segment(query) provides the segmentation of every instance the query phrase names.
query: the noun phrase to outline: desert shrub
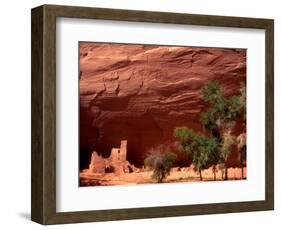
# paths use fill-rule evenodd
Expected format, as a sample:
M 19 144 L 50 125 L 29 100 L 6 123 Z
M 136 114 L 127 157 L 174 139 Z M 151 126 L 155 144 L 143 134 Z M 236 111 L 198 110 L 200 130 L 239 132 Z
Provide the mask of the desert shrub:
M 154 148 L 148 151 L 148 157 L 145 158 L 144 163 L 145 166 L 150 168 L 153 170 L 152 179 L 156 180 L 159 184 L 160 183 L 170 174 L 171 167 L 172 168 L 177 157 L 177 155 L 164 148 L 163 146 L 159 146 L 156 148 Z

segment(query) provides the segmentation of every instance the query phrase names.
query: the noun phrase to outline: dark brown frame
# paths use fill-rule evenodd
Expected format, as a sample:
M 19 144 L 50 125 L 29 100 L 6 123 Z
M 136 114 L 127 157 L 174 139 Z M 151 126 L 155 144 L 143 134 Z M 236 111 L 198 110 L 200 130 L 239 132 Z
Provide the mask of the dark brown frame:
M 274 210 L 274 90 L 274 20 L 266 19 L 231 17 L 187 14 L 122 10 L 112 9 L 49 5 L 48 5 L 45 5 L 32 9 L 32 130 L 32 175 L 31 220 L 43 224 L 56 224 L 82 222 L 133 219 L 208 214 L 266 210 Z M 266 79 L 266 151 L 265 170 L 266 168 L 265 201 L 257 201 L 224 203 L 191 205 L 156 207 L 93 211 L 66 212 L 60 213 L 56 212 L 56 17 L 64 17 L 111 20 L 133 21 L 155 23 L 165 23 L 212 26 L 265 29 L 266 54 L 265 59 L 266 69 L 265 73 Z

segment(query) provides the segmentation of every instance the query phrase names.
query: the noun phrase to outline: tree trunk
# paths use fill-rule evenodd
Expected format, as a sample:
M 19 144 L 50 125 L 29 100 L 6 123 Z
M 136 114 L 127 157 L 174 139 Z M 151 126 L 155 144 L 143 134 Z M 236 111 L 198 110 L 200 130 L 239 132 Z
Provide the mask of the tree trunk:
M 240 163 L 241 175 L 241 179 L 243 179 L 243 163 L 242 150 L 240 150 Z
M 203 180 L 202 176 L 202 172 L 203 171 L 199 170 L 200 180 L 201 182 Z
M 216 181 L 216 165 L 213 165 L 212 169 L 213 171 L 214 177 L 214 181 Z
M 164 172 L 160 171 L 158 183 L 162 183 L 163 181 L 164 175 L 163 177 L 163 173 Z
M 228 168 L 226 164 L 225 166 L 225 176 L 224 180 L 228 180 Z
M 246 149 L 244 146 L 240 151 L 240 160 L 241 174 L 241 179 L 244 179 L 244 166 L 243 162 L 244 160 L 244 156 L 246 153 Z

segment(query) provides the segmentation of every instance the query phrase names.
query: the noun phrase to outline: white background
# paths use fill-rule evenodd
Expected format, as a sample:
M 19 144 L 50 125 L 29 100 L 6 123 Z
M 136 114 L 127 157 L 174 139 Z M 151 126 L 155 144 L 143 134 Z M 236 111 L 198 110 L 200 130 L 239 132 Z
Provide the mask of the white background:
M 209 27 L 181 25 L 167 25 L 151 23 L 122 22 L 61 18 L 57 20 L 57 103 L 56 107 L 57 117 L 57 211 L 77 211 L 107 209 L 178 205 L 259 200 L 264 200 L 265 150 L 265 138 L 264 134 L 265 120 L 265 79 L 264 75 L 265 71 L 265 35 L 264 30 L 259 30 L 235 28 Z M 247 180 L 205 183 L 178 183 L 130 186 L 92 187 L 79 188 L 77 179 L 78 163 L 78 108 L 79 88 L 77 79 L 79 54 L 77 47 L 79 41 L 90 41 L 105 42 L 174 45 L 239 48 L 247 48 L 247 151 Z
M 1 155 L 0 168 L 1 172 L 0 209 L 0 229 L 43 229 L 43 227 L 29 221 L 30 215 L 30 8 L 45 3 L 67 4 L 78 5 L 146 10 L 183 12 L 188 13 L 212 14 L 274 18 L 275 20 L 275 89 L 281 83 L 278 77 L 281 73 L 280 64 L 280 44 L 277 42 L 281 40 L 281 19 L 279 1 L 274 0 L 254 1 L 237 0 L 233 1 L 205 0 L 190 1 L 174 0 L 160 0 L 124 1 L 118 0 L 96 1 L 92 0 L 78 1 L 15 1 L 11 0 L 2 2 L 0 10 L 1 23 L 0 48 L 1 77 L 0 92 L 1 113 L 0 113 Z M 275 96 L 275 143 L 275 195 L 275 211 L 201 216 L 165 218 L 160 219 L 120 221 L 100 223 L 92 223 L 63 226 L 50 226 L 49 229 L 95 229 L 148 229 L 153 228 L 170 229 L 174 228 L 203 229 L 247 229 L 263 228 L 276 229 L 280 228 L 281 201 L 279 195 L 281 191 L 281 183 L 280 179 L 281 169 L 277 167 L 281 159 L 279 154 L 281 145 L 278 141 L 281 137 L 281 126 L 280 122 L 281 112 L 280 104 L 281 90 L 277 88 Z

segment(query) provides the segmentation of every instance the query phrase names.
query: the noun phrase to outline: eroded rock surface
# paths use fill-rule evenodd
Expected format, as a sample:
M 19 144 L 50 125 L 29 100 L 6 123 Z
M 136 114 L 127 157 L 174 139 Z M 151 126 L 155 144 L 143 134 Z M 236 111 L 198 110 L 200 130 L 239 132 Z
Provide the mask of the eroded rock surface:
M 114 146 L 118 146 L 121 140 L 128 139 L 128 160 L 135 165 L 141 165 L 148 149 L 159 144 L 173 142 L 173 131 L 176 126 L 188 126 L 198 130 L 202 130 L 199 120 L 199 113 L 205 108 L 201 96 L 201 87 L 210 80 L 217 80 L 224 89 L 227 95 L 238 94 L 241 82 L 246 82 L 246 51 L 241 49 L 203 48 L 185 47 L 130 45 L 91 43 L 80 43 L 80 156 L 82 168 L 88 165 L 90 155 L 94 150 L 106 156 Z

